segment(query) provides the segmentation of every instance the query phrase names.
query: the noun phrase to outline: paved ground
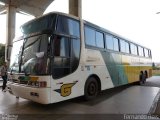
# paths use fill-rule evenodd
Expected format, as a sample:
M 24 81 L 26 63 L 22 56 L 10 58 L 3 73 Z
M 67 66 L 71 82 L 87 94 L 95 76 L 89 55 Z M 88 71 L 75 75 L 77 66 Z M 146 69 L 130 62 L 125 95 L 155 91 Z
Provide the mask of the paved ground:
M 86 120 L 90 119 L 94 120 L 101 119 L 101 120 L 105 119 L 112 120 L 110 119 L 118 120 L 130 117 L 127 115 L 129 114 L 133 115 L 134 114 L 151 114 L 154 112 L 160 110 L 155 108 L 158 102 L 159 94 L 159 90 L 158 86 L 160 86 L 160 77 L 153 77 L 149 79 L 148 79 L 146 84 L 145 86 L 133 85 L 128 85 L 104 91 L 95 99 L 91 101 L 84 101 L 82 97 L 54 104 L 47 105 L 43 105 L 26 100 L 21 98 L 17 99 L 15 96 L 11 95 L 7 92 L 1 92 L 0 90 L 0 118 L 15 118 L 15 120 L 48 120 L 52 119 L 57 120 L 75 120 L 73 119 Z
M 3 82 L 0 78 L 0 88 L 3 84 Z
M 160 76 L 155 76 L 147 80 L 147 81 L 145 85 L 146 86 L 153 86 L 159 88 L 160 88 Z M 154 113 L 152 114 L 157 115 L 158 115 L 159 118 L 160 116 L 160 97 L 158 98 L 157 99 L 155 105 L 156 105 L 155 108 L 154 112 L 153 110 Z M 153 78 L 155 79 L 152 79 Z
M 3 81 L 0 75 L 0 88 L 3 84 Z

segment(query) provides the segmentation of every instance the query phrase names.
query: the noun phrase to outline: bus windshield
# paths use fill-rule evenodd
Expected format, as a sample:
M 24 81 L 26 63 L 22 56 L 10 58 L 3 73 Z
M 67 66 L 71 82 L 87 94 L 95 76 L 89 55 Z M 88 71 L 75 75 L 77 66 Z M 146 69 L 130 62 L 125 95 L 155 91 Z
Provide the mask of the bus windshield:
M 24 35 L 26 35 L 38 32 L 42 32 L 44 30 L 53 30 L 54 32 L 55 28 L 56 18 L 57 16 L 54 14 L 50 15 L 47 15 L 39 18 L 35 20 L 33 20 L 21 26 L 21 29 Z
M 19 65 L 21 58 L 22 49 L 23 43 L 23 39 L 19 40 L 15 42 L 13 42 L 13 46 L 11 55 L 10 68 L 11 68 L 10 71 L 18 73 L 19 71 Z
M 31 75 L 29 74 L 36 75 L 47 75 L 48 73 L 47 61 L 48 61 L 47 53 L 47 49 L 48 45 L 49 35 L 45 34 L 41 34 L 43 35 L 39 35 L 25 39 L 23 51 L 22 57 L 22 61 L 21 65 L 22 67 L 22 71 L 20 72 L 24 72 L 26 74 Z

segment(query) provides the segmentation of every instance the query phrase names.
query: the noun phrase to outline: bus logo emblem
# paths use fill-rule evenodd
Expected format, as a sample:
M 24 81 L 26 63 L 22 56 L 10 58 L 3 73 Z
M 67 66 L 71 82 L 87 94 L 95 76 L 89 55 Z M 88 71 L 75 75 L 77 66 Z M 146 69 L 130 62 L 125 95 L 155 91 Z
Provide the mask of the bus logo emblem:
M 77 82 L 73 83 L 63 84 L 60 89 L 54 90 L 57 92 L 61 94 L 61 96 L 65 97 L 70 95 L 72 91 L 72 88 L 76 83 Z

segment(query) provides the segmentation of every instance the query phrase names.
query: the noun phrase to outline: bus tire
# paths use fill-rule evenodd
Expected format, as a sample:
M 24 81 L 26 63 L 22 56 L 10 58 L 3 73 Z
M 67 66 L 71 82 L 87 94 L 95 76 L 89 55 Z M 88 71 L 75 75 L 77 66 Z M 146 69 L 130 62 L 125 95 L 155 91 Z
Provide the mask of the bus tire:
M 145 76 L 145 79 L 149 78 L 148 77 L 148 73 L 146 69 L 144 72 Z
M 85 86 L 84 92 L 84 96 L 85 100 L 90 100 L 94 98 L 98 95 L 99 91 L 99 88 L 97 80 L 93 77 L 91 77 L 87 79 Z
M 145 84 L 145 78 L 146 80 L 144 72 L 142 71 L 141 70 L 139 77 L 139 84 L 141 85 Z

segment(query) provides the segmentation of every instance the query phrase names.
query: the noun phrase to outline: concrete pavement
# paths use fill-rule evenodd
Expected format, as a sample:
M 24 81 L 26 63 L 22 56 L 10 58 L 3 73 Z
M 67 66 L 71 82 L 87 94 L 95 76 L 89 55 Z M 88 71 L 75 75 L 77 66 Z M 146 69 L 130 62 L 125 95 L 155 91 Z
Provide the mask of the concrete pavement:
M 0 78 L 0 87 L 2 87 L 3 83 L 3 81 L 1 77 Z
M 150 78 L 148 78 L 145 84 L 145 86 L 156 87 L 160 88 L 160 76 L 153 76 Z
M 84 101 L 81 97 L 74 99 L 58 103 L 47 105 L 43 105 L 29 101 L 30 100 L 21 99 L 23 98 L 16 99 L 16 97 L 12 95 L 7 92 L 1 92 L 0 90 L 0 113 L 2 116 L 6 114 L 9 115 L 13 115 L 18 116 L 18 120 L 26 120 L 24 119 L 35 120 L 37 119 L 42 120 L 50 120 L 48 119 L 64 120 L 69 119 L 67 120 L 82 118 L 80 119 L 86 120 L 90 119 L 94 120 L 101 119 L 101 120 L 106 119 L 112 119 L 117 120 L 124 119 L 125 115 L 130 114 L 147 114 L 147 115 L 153 112 L 154 111 L 159 99 L 159 88 L 157 87 L 153 87 L 156 82 L 160 82 L 160 77 L 153 77 L 149 79 L 148 79 L 146 84 L 147 86 L 131 85 L 122 86 L 117 88 L 107 90 L 102 92 L 96 99 L 89 101 Z M 151 87 L 148 85 L 154 85 Z
M 160 76 L 153 76 L 153 77 L 148 79 L 145 85 L 146 86 L 151 86 L 155 87 L 160 88 Z M 160 97 L 156 99 L 158 100 L 155 101 L 155 107 L 153 111 L 152 111 L 154 115 L 158 115 L 159 118 L 160 116 Z
M 1 81 L 0 79 L 0 87 L 2 87 L 3 83 L 2 79 Z

